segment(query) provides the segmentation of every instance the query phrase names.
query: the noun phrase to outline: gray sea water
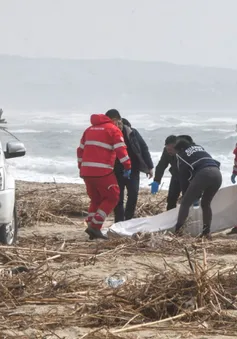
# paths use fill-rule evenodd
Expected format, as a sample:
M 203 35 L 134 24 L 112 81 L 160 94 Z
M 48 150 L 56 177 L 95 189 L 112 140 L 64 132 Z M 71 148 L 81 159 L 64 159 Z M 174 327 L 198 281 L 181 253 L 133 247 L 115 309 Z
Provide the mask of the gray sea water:
M 5 111 L 4 116 L 7 120 L 8 129 L 24 142 L 27 150 L 26 157 L 9 160 L 13 173 L 17 179 L 32 181 L 47 182 L 55 181 L 62 182 L 83 183 L 78 174 L 76 155 L 76 149 L 79 143 L 83 130 L 90 125 L 90 114 L 99 112 L 75 112 L 69 111 L 47 112 Z M 165 112 L 150 111 L 142 112 L 125 111 L 121 114 L 129 120 L 134 128 L 137 128 L 146 141 L 150 149 L 155 166 L 156 165 L 162 152 L 165 138 L 171 134 L 188 134 L 192 136 L 196 143 L 201 144 L 215 158 L 221 162 L 221 170 L 224 178 L 223 186 L 231 185 L 230 178 L 232 170 L 234 157 L 232 153 L 237 140 L 236 126 L 237 120 L 237 112 L 194 112 L 173 111 Z M 166 171 L 163 181 L 163 188 L 167 188 L 169 181 L 169 172 Z M 141 175 L 141 186 L 147 186 L 149 182 L 145 175 Z

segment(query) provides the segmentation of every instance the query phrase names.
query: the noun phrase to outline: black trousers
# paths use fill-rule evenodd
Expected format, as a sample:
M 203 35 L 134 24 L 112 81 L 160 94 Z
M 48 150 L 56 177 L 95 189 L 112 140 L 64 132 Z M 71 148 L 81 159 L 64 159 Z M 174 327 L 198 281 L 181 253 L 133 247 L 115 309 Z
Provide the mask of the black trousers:
M 220 170 L 216 167 L 207 167 L 202 169 L 195 175 L 190 184 L 182 199 L 181 203 L 177 222 L 176 226 L 176 230 L 179 230 L 183 225 L 188 216 L 190 207 L 194 202 L 202 196 L 201 201 L 201 206 L 203 214 L 203 234 L 208 234 L 210 231 L 212 216 L 211 203 L 215 195 L 219 189 L 222 183 L 222 176 Z
M 118 205 L 115 207 L 114 211 L 115 223 L 121 221 L 132 219 L 134 216 L 135 211 L 138 197 L 140 180 L 140 172 L 138 171 L 132 171 L 130 179 L 126 179 L 121 175 L 123 174 L 116 175 L 118 183 L 120 190 L 120 197 Z M 127 190 L 127 200 L 125 208 L 124 207 L 124 199 L 125 187 Z
M 180 183 L 177 177 L 172 176 L 171 179 L 168 192 L 167 203 L 167 210 L 172 210 L 170 209 L 176 208 L 177 204 L 177 202 L 179 198 L 181 191 Z

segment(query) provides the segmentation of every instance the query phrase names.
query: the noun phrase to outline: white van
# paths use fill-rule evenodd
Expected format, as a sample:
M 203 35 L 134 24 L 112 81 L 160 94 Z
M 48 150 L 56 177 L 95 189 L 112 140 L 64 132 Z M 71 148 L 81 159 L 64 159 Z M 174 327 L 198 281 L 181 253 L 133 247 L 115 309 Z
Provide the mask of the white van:
M 4 147 L 1 138 L 0 141 L 0 242 L 7 245 L 12 245 L 16 241 L 18 229 L 17 212 L 16 206 L 15 189 L 15 180 L 11 174 L 9 165 L 7 164 L 6 159 L 24 156 L 26 152 L 24 144 L 15 138 L 15 140 L 8 141 Z M 2 132 L 7 133 L 14 137 L 13 135 L 8 132 L 5 128 L 0 128 Z

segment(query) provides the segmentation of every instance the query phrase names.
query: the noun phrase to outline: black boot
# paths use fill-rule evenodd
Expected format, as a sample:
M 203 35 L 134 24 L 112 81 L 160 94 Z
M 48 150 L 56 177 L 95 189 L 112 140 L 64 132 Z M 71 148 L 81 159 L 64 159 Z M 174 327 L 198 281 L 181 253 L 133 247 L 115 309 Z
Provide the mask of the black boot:
M 94 240 L 95 239 L 93 235 L 92 236 L 88 228 L 87 227 L 85 231 L 89 236 L 89 240 Z
M 210 226 L 207 225 L 203 225 L 203 231 L 201 235 L 201 238 L 203 238 L 203 237 L 207 239 L 208 240 L 212 240 L 211 234 L 210 231 Z
M 90 240 L 97 239 L 101 238 L 100 239 L 108 240 L 108 238 L 102 234 L 102 232 L 100 230 L 89 226 L 86 230 L 86 233 L 90 236 Z
M 178 237 L 182 237 L 184 235 L 183 228 L 182 226 L 176 226 L 175 231 L 175 235 Z

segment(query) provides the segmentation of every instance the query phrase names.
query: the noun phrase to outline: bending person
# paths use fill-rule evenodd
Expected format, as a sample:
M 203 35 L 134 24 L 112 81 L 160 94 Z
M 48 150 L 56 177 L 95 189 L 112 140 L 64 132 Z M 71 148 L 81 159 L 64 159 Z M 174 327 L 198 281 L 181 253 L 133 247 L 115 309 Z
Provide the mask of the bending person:
M 155 175 L 153 183 L 151 185 L 151 192 L 154 194 L 158 192 L 159 186 L 161 182 L 162 178 L 167 167 L 170 166 L 169 170 L 171 174 L 171 178 L 168 192 L 167 201 L 167 210 L 172 210 L 170 209 L 176 208 L 177 204 L 181 191 L 179 176 L 177 165 L 177 159 L 175 153 L 175 147 L 177 140 L 182 138 L 186 139 L 191 143 L 193 142 L 192 138 L 188 135 L 181 135 L 179 136 L 171 135 L 166 138 L 165 142 L 165 146 L 163 152 L 155 170 Z
M 237 143 L 236 146 L 233 152 L 233 153 L 235 156 L 233 170 L 231 177 L 231 181 L 234 185 L 236 183 L 237 169 Z M 229 235 L 237 234 L 237 226 L 234 227 L 230 230 L 231 231 L 226 234 Z
M 175 226 L 175 231 L 177 235 L 182 234 L 181 230 L 188 216 L 190 206 L 201 197 L 201 206 L 203 213 L 203 231 L 201 236 L 204 236 L 210 240 L 210 234 L 212 218 L 211 202 L 222 184 L 222 176 L 220 170 L 220 163 L 215 160 L 205 151 L 203 147 L 190 142 L 185 139 L 180 139 L 177 143 L 175 147 L 178 164 L 179 175 L 183 197 L 182 198 L 177 222 Z

